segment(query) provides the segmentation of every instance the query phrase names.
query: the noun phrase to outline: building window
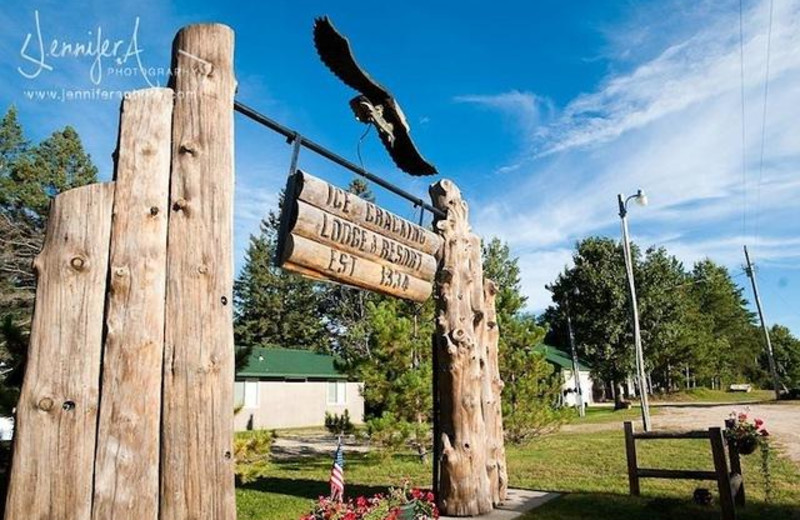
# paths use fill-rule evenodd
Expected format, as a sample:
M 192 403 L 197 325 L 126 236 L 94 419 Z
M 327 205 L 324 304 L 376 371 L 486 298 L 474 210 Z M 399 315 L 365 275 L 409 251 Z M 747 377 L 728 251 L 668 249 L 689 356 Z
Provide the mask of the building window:
M 342 405 L 346 404 L 346 382 L 342 381 L 328 381 L 328 396 L 327 401 L 329 405 Z
M 259 382 L 256 380 L 249 380 L 244 382 L 244 408 L 258 408 L 259 404 Z

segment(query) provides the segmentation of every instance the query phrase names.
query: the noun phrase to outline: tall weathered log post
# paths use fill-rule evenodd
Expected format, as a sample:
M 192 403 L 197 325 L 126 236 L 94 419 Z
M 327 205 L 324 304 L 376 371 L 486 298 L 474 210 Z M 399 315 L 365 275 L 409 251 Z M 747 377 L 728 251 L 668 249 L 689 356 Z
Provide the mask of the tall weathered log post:
M 236 516 L 232 449 L 234 356 L 232 307 L 233 259 L 232 248 L 234 165 L 233 99 L 235 90 L 233 67 L 234 33 L 228 26 L 216 24 L 186 26 L 177 34 L 173 46 L 173 62 L 175 99 L 172 130 L 172 167 L 168 232 L 161 464 L 160 519 L 232 520 Z
M 502 386 L 497 369 L 497 326 L 494 316 L 494 284 L 489 281 L 484 288 L 480 238 L 471 232 L 468 221 L 468 207 L 459 190 L 451 181 L 443 180 L 431 186 L 430 193 L 434 206 L 446 213 L 446 217 L 434 220 L 434 227 L 444 240 L 437 277 L 436 302 L 436 327 L 433 340 L 435 409 L 434 448 L 434 488 L 438 504 L 443 514 L 457 516 L 472 516 L 487 513 L 504 498 L 506 481 L 499 394 Z
M 504 384 L 500 377 L 498 357 L 499 331 L 496 313 L 495 301 L 498 290 L 497 285 L 491 280 L 485 278 L 483 283 L 485 315 L 483 322 L 483 340 L 486 363 L 482 381 L 483 411 L 486 425 L 487 445 L 487 471 L 493 505 L 497 505 L 506 499 L 508 482 L 501 403 L 501 394 Z

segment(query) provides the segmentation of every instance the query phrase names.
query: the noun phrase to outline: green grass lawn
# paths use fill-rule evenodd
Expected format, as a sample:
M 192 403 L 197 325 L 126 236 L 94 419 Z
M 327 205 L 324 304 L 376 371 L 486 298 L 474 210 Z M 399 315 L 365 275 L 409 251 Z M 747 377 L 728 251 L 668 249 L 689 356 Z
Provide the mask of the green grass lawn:
M 707 487 L 717 496 L 714 482 L 697 483 L 688 481 L 642 480 L 642 498 L 629 497 L 622 431 L 621 430 L 586 433 L 559 433 L 540 438 L 523 447 L 508 447 L 507 455 L 511 485 L 515 487 L 562 492 L 566 495 L 530 513 L 525 519 L 557 520 L 600 519 L 650 520 L 655 519 L 718 519 L 718 507 L 706 508 L 691 505 L 690 498 L 695 487 Z M 237 504 L 240 520 L 284 520 L 297 518 L 308 509 L 315 498 L 328 492 L 327 482 L 331 461 L 329 455 L 271 462 L 259 468 L 253 481 L 237 485 Z M 773 458 L 773 506 L 765 506 L 758 453 L 743 459 L 748 505 L 740 514 L 743 519 L 800 519 L 800 468 L 783 457 Z M 379 492 L 408 478 L 417 486 L 430 486 L 430 464 L 421 464 L 413 454 L 401 454 L 385 458 L 373 454 L 365 455 L 346 453 L 347 496 Z M 713 469 L 708 441 L 696 440 L 673 441 L 646 441 L 638 443 L 641 466 L 675 469 Z M 587 419 L 597 422 L 623 420 L 637 417 L 638 409 L 608 413 L 593 412 Z

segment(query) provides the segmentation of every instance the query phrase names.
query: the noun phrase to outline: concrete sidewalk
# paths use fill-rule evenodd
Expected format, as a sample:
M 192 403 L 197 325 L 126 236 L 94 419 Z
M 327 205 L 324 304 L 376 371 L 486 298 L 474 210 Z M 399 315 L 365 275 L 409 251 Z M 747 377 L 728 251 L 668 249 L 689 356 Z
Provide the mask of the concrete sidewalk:
M 489 514 L 478 517 L 472 517 L 482 520 L 510 520 L 520 518 L 526 513 L 562 495 L 556 493 L 552 493 L 519 489 L 509 489 L 507 500 L 500 506 Z M 459 517 L 449 517 L 441 516 L 441 520 L 454 520 Z

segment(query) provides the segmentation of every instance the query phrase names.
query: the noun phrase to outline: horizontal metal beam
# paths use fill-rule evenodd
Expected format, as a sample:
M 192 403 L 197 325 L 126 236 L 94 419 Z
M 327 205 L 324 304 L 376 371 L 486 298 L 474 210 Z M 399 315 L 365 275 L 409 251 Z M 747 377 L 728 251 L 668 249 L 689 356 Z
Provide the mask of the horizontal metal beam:
M 420 207 L 440 218 L 446 218 L 446 214 L 437 208 L 432 206 L 421 199 L 369 172 L 346 159 L 332 152 L 320 145 L 308 139 L 297 132 L 279 123 L 238 101 L 234 101 L 234 110 L 256 122 L 286 137 L 289 143 L 297 141 L 300 145 L 370 181 L 413 203 L 416 207 Z

